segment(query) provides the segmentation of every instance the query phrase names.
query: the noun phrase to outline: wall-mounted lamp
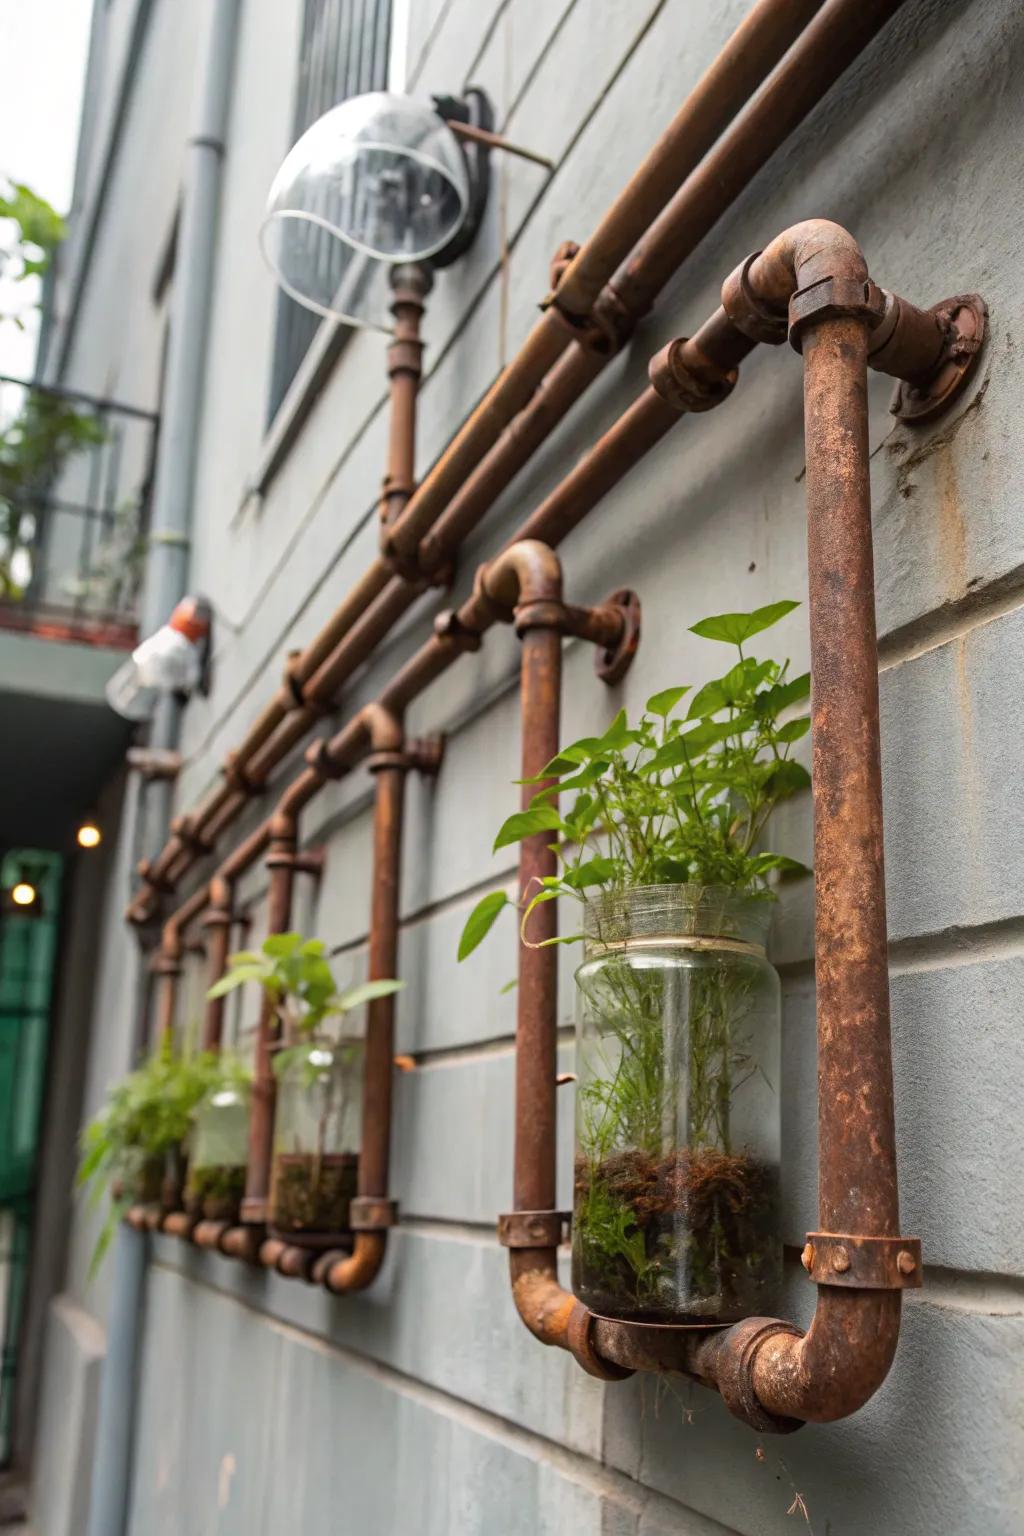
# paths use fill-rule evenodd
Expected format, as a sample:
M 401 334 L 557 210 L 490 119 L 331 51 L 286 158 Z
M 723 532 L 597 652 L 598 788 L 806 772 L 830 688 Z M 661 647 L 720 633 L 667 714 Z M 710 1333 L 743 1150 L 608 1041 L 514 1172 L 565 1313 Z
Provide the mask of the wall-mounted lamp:
M 10 889 L 10 899 L 15 907 L 26 909 L 34 906 L 38 899 L 38 892 L 35 886 L 27 880 L 21 879 Z
M 97 821 L 90 815 L 80 823 L 76 831 L 76 844 L 84 850 L 92 850 L 98 847 L 102 841 L 102 832 Z
M 435 96 L 433 107 L 396 93 L 374 92 L 349 99 L 328 111 L 309 128 L 290 151 L 272 184 L 260 237 L 264 257 L 282 287 L 293 299 L 320 314 L 358 326 L 389 331 L 387 267 L 422 262 L 435 269 L 449 265 L 467 250 L 479 226 L 488 193 L 490 148 L 502 148 L 548 166 L 544 158 L 507 143 L 492 132 L 492 111 L 484 92 L 471 88 L 462 99 Z M 327 259 L 322 231 L 333 240 Z
M 203 685 L 208 661 L 212 611 L 209 603 L 201 597 L 185 597 L 174 609 L 169 620 L 135 649 L 106 685 L 107 701 L 117 714 L 134 722 L 150 719 L 160 695 L 168 693 L 188 695 Z

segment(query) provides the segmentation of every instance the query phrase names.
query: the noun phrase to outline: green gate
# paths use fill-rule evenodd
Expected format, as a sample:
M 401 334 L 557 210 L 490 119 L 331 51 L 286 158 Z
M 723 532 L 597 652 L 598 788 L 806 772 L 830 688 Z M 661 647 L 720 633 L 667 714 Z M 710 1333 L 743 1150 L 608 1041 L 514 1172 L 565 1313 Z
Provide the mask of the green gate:
M 57 945 L 63 859 L 58 855 L 34 850 L 13 850 L 0 861 L 0 890 L 4 898 L 0 916 L 0 1340 L 0 1467 L 9 1459 L 12 1414 L 19 1335 L 30 1248 L 40 1111 L 45 1080 L 52 994 Z M 34 899 L 25 907 L 16 906 L 9 895 L 18 882 L 33 887 Z

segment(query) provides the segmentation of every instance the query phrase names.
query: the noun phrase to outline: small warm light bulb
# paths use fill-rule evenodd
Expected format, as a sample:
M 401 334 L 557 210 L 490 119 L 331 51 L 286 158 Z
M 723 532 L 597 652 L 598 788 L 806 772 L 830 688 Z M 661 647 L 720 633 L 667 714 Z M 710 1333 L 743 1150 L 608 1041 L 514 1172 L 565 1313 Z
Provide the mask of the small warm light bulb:
M 28 907 L 35 902 L 37 893 L 35 887 L 27 881 L 21 880 L 12 887 L 11 896 L 15 905 L 22 907 Z
M 101 843 L 102 835 L 100 828 L 93 822 L 87 820 L 80 825 L 76 834 L 76 839 L 79 846 L 84 849 L 94 849 Z

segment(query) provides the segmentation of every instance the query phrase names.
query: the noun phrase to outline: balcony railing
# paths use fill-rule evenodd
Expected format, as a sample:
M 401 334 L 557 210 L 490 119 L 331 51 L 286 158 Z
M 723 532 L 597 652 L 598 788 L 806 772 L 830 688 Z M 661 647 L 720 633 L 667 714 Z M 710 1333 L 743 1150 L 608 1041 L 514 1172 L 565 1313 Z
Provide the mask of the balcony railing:
M 130 648 L 137 639 L 137 608 L 143 573 L 158 418 L 151 412 L 71 390 L 33 384 L 0 376 L 0 628 L 21 630 L 54 639 Z

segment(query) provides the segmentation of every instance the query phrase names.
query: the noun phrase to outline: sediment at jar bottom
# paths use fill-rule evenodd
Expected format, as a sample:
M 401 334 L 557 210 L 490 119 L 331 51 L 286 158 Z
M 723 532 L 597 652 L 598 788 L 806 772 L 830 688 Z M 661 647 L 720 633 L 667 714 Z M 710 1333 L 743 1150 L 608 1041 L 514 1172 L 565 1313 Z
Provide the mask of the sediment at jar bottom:
M 596 1163 L 581 1157 L 576 1161 L 573 1248 L 573 1289 L 581 1301 L 598 1314 L 627 1320 L 666 1323 L 727 1322 L 771 1309 L 781 1277 L 778 1168 L 747 1154 L 704 1148 L 683 1149 L 658 1157 L 638 1149 L 621 1150 Z
M 275 1157 L 271 1203 L 271 1223 L 278 1232 L 300 1235 L 306 1233 L 340 1233 L 348 1231 L 351 1199 L 357 1194 L 358 1157 L 353 1153 L 321 1154 L 287 1153 Z
M 237 1220 L 245 1190 L 246 1178 L 246 1165 L 215 1164 L 191 1169 L 185 1195 L 185 1209 L 190 1215 L 203 1217 L 208 1220 Z

